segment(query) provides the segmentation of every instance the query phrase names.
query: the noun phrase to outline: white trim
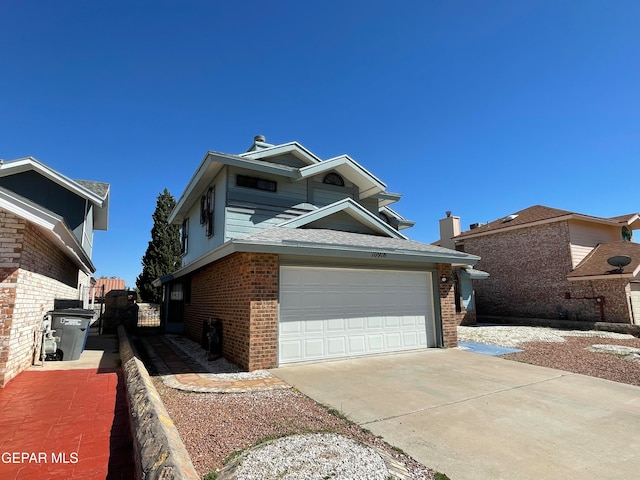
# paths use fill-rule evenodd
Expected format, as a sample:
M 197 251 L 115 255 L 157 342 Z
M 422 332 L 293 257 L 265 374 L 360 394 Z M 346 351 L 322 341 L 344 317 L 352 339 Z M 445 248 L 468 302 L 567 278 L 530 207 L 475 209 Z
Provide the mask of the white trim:
M 264 161 L 255 160 L 251 158 L 241 158 L 237 156 L 217 152 L 209 151 L 202 160 L 198 168 L 190 180 L 176 204 L 168 219 L 169 223 L 181 223 L 186 210 L 190 209 L 193 204 L 198 200 L 201 194 L 215 178 L 225 165 L 234 166 L 260 172 L 278 175 L 293 179 L 297 178 L 296 168 Z
M 59 173 L 32 157 L 25 157 L 18 159 L 9 161 L 4 163 L 0 163 L 0 177 L 7 176 L 32 170 L 42 175 L 57 184 L 75 193 L 84 199 L 89 200 L 101 207 L 102 207 L 106 197 L 102 198 L 95 193 L 73 180 Z
M 407 237 L 391 227 L 356 202 L 350 198 L 345 198 L 334 203 L 286 221 L 277 226 L 292 228 L 298 228 L 318 220 L 329 216 L 339 212 L 344 212 L 368 227 L 389 237 L 407 239 Z
M 360 199 L 362 199 L 384 192 L 387 185 L 347 155 L 343 155 L 323 161 L 320 163 L 303 167 L 299 169 L 299 178 L 300 180 L 324 173 L 328 171 L 334 170 L 357 185 L 360 189 Z
M 93 274 L 96 270 L 94 266 L 82 247 L 73 234 L 66 226 L 63 219 L 55 214 L 34 204 L 25 201 L 12 195 L 4 189 L 0 189 L 0 208 L 4 209 L 35 225 L 44 231 L 47 236 L 69 257 L 73 260 L 76 265 L 87 274 Z
M 292 154 L 301 160 L 311 165 L 322 162 L 322 160 L 297 142 L 290 142 L 288 143 L 272 146 L 255 151 L 251 151 L 240 154 L 237 156 L 255 159 L 262 159 L 277 156 L 288 153 Z

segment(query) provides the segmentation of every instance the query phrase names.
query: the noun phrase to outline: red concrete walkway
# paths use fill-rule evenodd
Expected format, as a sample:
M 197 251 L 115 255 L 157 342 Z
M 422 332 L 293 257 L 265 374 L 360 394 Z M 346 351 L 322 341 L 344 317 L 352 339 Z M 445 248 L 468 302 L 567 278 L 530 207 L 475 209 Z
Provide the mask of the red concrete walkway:
M 128 412 L 123 375 L 121 369 L 77 369 L 46 371 L 28 370 L 19 375 L 0 390 L 0 480 L 44 479 L 134 479 L 134 469 Z

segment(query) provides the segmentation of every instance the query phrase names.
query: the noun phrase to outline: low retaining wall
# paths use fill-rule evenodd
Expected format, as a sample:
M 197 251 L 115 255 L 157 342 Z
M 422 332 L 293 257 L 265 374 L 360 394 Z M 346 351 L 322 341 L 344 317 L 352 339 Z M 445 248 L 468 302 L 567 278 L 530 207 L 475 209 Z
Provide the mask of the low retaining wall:
M 194 467 L 183 443 L 157 392 L 145 367 L 138 357 L 135 347 L 131 344 L 124 328 L 119 326 L 118 331 L 120 355 L 124 372 L 134 449 L 137 478 L 143 480 L 167 479 L 182 480 L 200 479 Z
M 640 325 L 636 325 L 620 323 L 575 321 L 558 319 L 548 319 L 515 317 L 491 316 L 479 316 L 477 318 L 477 323 L 492 323 L 506 325 L 538 326 L 562 329 L 587 330 L 605 331 L 630 334 L 640 338 Z

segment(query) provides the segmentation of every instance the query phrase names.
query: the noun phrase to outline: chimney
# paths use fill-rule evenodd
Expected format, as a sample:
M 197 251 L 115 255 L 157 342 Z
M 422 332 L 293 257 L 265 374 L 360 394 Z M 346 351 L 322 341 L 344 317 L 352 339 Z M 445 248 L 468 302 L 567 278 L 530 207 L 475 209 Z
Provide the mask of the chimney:
M 446 211 L 446 218 L 439 220 L 440 236 L 440 245 L 445 248 L 455 250 L 455 242 L 453 238 L 461 233 L 460 224 L 460 217 L 454 216 L 451 215 L 452 211 Z

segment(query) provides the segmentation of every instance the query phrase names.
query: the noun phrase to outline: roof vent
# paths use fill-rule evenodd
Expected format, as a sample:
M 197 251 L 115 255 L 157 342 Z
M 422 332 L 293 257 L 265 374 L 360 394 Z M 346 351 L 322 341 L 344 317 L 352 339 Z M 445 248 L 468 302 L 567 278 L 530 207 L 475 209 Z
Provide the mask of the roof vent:
M 512 214 L 507 216 L 503 219 L 503 223 L 511 222 L 512 221 L 519 216 L 517 215 L 519 214 Z
M 263 135 L 258 135 L 254 136 L 254 142 L 262 142 L 262 143 L 266 142 L 266 137 Z
M 484 225 L 483 223 L 478 223 L 480 222 L 476 223 L 470 224 L 469 228 L 472 230 L 480 227 Z

